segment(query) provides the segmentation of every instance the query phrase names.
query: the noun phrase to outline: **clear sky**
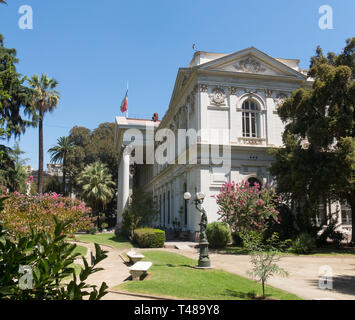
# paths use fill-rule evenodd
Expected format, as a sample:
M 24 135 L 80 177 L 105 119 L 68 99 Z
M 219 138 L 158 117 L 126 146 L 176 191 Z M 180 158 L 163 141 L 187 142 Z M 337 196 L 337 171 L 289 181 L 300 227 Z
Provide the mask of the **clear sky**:
M 187 67 L 193 55 L 192 44 L 196 42 L 197 50 L 226 53 L 231 53 L 253 46 L 273 57 L 301 59 L 301 68 L 308 68 L 310 58 L 319 44 L 326 51 L 340 52 L 345 45 L 345 39 L 355 35 L 355 0 L 300 0 L 296 1 L 274 0 L 250 0 L 246 1 L 232 0 L 149 0 L 102 0 L 98 1 L 90 0 L 7 0 L 8 6 L 0 6 L 0 33 L 4 34 L 6 47 L 16 48 L 20 60 L 18 71 L 27 76 L 44 73 L 58 81 L 61 100 L 57 110 L 46 116 L 44 130 L 44 151 L 55 145 L 58 137 L 68 135 L 70 128 L 77 125 L 93 129 L 103 122 L 113 122 L 116 115 L 120 115 L 120 105 L 126 90 L 126 80 L 129 80 L 129 114 L 150 117 L 158 111 L 160 119 L 167 110 L 179 66 Z M 20 139 L 20 148 L 26 152 L 25 157 L 30 159 L 27 163 L 38 169 L 38 129 L 29 129 Z M 333 30 L 321 30 L 318 23 L 321 16 L 318 11 L 322 5 L 330 5 L 333 10 Z M 21 30 L 18 23 L 21 16 L 19 9 L 24 4 L 33 8 L 33 30 Z M 46 152 L 45 164 L 51 160 Z M 11 140 L 7 145 L 12 146 L 15 141 Z

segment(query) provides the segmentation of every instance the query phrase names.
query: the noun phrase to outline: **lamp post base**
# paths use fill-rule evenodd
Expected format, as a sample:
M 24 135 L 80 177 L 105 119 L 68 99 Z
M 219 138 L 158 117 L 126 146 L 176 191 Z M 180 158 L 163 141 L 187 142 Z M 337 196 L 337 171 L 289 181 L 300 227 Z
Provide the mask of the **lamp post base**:
M 205 267 L 194 266 L 193 268 L 195 269 L 210 270 L 215 268 L 213 266 Z
M 200 242 L 199 247 L 200 245 L 200 256 L 198 262 L 198 268 L 202 268 L 206 269 L 207 268 L 211 268 L 211 264 L 208 253 L 208 244 L 210 244 L 206 241 L 202 241 L 204 242 Z

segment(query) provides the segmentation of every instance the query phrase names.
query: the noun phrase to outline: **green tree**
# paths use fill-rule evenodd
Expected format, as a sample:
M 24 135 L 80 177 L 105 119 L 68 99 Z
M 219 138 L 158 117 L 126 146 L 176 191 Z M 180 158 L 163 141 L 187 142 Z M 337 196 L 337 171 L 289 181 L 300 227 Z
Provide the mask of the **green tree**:
M 69 136 L 70 141 L 74 143 L 75 147 L 72 151 L 68 153 L 66 166 L 69 183 L 69 191 L 78 194 L 80 193 L 80 187 L 77 182 L 77 178 L 87 165 L 91 164 L 98 161 L 106 165 L 117 186 L 117 179 L 118 163 L 117 161 L 118 153 L 114 146 L 114 123 L 102 123 L 97 128 L 92 131 L 88 128 L 77 126 L 73 127 L 70 131 Z M 116 213 L 116 197 L 113 197 L 111 201 L 107 204 L 105 209 L 107 218 L 113 218 Z
M 86 158 L 86 153 L 87 147 L 90 142 L 91 136 L 91 130 L 87 128 L 83 127 L 75 126 L 70 130 L 69 137 L 70 141 L 74 144 L 73 150 L 68 154 L 67 159 L 67 171 L 69 179 L 69 189 L 71 193 L 74 190 L 78 189 L 76 178 L 77 179 L 78 175 L 82 172 L 86 165 L 90 164 Z
M 67 162 L 67 158 L 70 152 L 73 151 L 74 147 L 74 142 L 70 141 L 69 137 L 60 137 L 57 141 L 57 145 L 49 149 L 48 151 L 51 155 L 51 162 L 54 163 L 62 163 L 63 167 L 63 178 L 62 187 L 63 193 L 65 196 L 66 192 L 66 178 Z
M 250 252 L 250 261 L 253 266 L 252 270 L 246 272 L 248 274 L 262 284 L 262 298 L 265 298 L 265 285 L 268 279 L 274 275 L 288 276 L 288 272 L 278 266 L 278 263 L 282 257 L 280 254 L 288 245 L 288 241 L 279 242 L 278 233 L 274 233 L 264 244 L 262 234 L 254 231 L 249 231 L 240 233 L 243 240 L 244 245 Z
M 45 176 L 44 179 L 44 185 L 43 190 L 44 194 L 47 193 L 51 193 L 56 192 L 54 193 L 60 194 L 62 191 L 62 186 L 57 176 Z
M 98 160 L 106 164 L 116 182 L 117 177 L 118 167 L 118 162 L 117 160 L 118 156 L 118 152 L 114 146 L 114 123 L 102 123 L 97 128 L 92 131 L 90 138 L 90 142 L 86 148 L 86 160 L 89 164 Z
M 57 81 L 42 74 L 40 79 L 37 75 L 33 75 L 31 79 L 27 79 L 29 84 L 34 90 L 34 94 L 33 97 L 32 104 L 36 109 L 38 113 L 39 119 L 38 127 L 39 129 L 39 156 L 38 179 L 38 193 L 41 194 L 43 190 L 43 124 L 44 116 L 46 112 L 51 112 L 57 107 L 59 100 L 59 93 L 55 89 L 59 83 Z
M 20 149 L 18 142 L 16 142 L 13 148 L 8 148 L 6 155 L 3 160 L 2 164 L 0 164 L 0 184 L 8 187 L 10 191 L 17 191 L 21 193 L 26 193 L 26 187 L 25 183 L 28 177 L 28 172 L 26 166 L 26 161 L 29 159 L 21 159 L 21 155 L 25 153 Z
M 19 61 L 16 56 L 16 50 L 7 48 L 4 45 L 4 38 L 0 33 L 0 140 L 7 139 L 13 136 L 16 137 L 25 132 L 27 126 L 36 126 L 36 114 L 31 102 L 33 91 L 25 86 L 24 87 L 25 78 L 16 72 L 16 65 Z M 14 166 L 8 153 L 11 149 L 1 144 L 0 145 L 0 169 L 7 175 L 8 169 Z M 2 175 L 2 181 L 6 180 L 10 177 Z
M 87 128 L 78 126 L 74 126 L 70 131 L 69 136 L 71 141 L 78 147 L 86 148 L 90 142 L 91 134 L 91 130 Z
M 355 161 L 355 83 L 354 79 L 355 69 L 355 38 L 346 40 L 346 46 L 340 54 L 330 53 L 325 57 L 321 48 L 317 48 L 316 55 L 312 57 L 308 76 L 314 79 L 312 87 L 304 87 L 297 90 L 279 107 L 278 112 L 279 116 L 286 125 L 283 137 L 284 148 L 271 150 L 276 159 L 270 170 L 271 174 L 276 177 L 279 192 L 286 194 L 291 201 L 301 206 L 301 219 L 306 225 L 311 220 L 318 208 L 319 201 L 330 200 L 346 200 L 352 208 L 352 239 L 355 240 L 355 192 L 354 183 Z
M 82 173 L 78 176 L 77 182 L 81 189 L 81 196 L 85 201 L 88 205 L 90 205 L 93 211 L 93 214 L 97 216 L 101 211 L 105 209 L 106 205 L 111 201 L 115 193 L 115 184 L 112 180 L 112 178 L 106 165 L 100 162 L 96 162 L 92 164 L 87 166 L 86 166 Z
M 14 146 L 10 152 L 11 157 L 14 162 L 15 168 L 14 174 L 14 178 L 12 182 L 13 186 L 12 187 L 13 190 L 16 190 L 21 193 L 25 193 L 26 191 L 26 187 L 25 183 L 27 180 L 28 176 L 29 176 L 26 168 L 26 164 L 27 160 L 30 160 L 28 158 L 24 159 L 21 159 L 21 154 L 22 156 L 25 152 L 20 149 L 19 144 L 17 141 Z
M 33 92 L 34 91 L 24 85 L 26 78 L 16 72 L 16 65 L 19 61 L 16 57 L 17 54 L 15 49 L 9 49 L 4 46 L 3 36 L 0 33 L 0 117 L 0 123 L 3 134 L 5 130 L 8 137 L 14 136 L 16 137 L 25 132 L 26 127 L 36 125 L 35 111 L 31 103 Z M 30 119 L 24 119 L 22 115 L 24 115 Z

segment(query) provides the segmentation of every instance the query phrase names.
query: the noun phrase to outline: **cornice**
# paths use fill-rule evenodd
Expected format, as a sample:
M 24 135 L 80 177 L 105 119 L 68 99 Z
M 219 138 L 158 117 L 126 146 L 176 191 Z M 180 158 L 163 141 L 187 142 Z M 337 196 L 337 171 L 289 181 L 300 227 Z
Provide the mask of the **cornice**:
M 286 82 L 284 81 L 291 82 L 300 83 L 304 83 L 307 81 L 306 79 L 298 78 L 294 76 L 280 75 L 276 75 L 258 74 L 234 71 L 219 70 L 209 69 L 199 69 L 195 71 L 198 74 L 216 75 L 223 76 L 227 76 L 231 78 L 254 79 L 252 80 L 256 79 L 269 80 L 273 82 L 279 81 Z
M 196 71 L 191 68 L 180 68 L 178 74 L 175 84 L 172 96 L 170 101 L 168 110 L 165 114 L 159 125 L 158 129 L 166 127 L 167 124 L 175 113 L 176 107 L 178 103 L 186 93 L 191 86 L 191 85 L 194 81 L 196 77 Z M 179 80 L 181 76 L 181 72 L 187 72 L 185 71 L 190 71 L 189 77 L 188 79 L 182 88 L 178 88 L 178 83 L 180 83 L 181 82 L 177 80 Z

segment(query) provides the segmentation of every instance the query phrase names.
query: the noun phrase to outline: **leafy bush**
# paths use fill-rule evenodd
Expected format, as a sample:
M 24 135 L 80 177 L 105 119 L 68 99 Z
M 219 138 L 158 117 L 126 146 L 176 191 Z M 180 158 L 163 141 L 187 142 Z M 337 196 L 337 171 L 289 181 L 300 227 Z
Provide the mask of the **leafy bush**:
M 222 248 L 226 246 L 232 240 L 230 228 L 229 230 L 229 226 L 222 222 L 214 222 L 212 223 L 207 224 L 207 229 L 206 231 L 209 244 L 210 248 Z
M 109 225 L 107 224 L 109 223 L 105 223 L 105 222 L 101 224 L 101 228 L 103 229 L 107 229 Z
M 318 247 L 319 246 L 323 246 L 327 244 L 327 240 L 330 239 L 336 247 L 340 247 L 341 243 L 341 241 L 343 241 L 345 237 L 344 236 L 342 232 L 336 231 L 337 227 L 338 227 L 337 223 L 337 219 L 331 219 L 326 227 L 319 237 L 318 235 L 318 237 L 316 242 Z
M 98 300 L 106 294 L 107 285 L 103 282 L 98 292 L 95 285 L 88 285 L 85 282 L 90 275 L 103 269 L 95 267 L 99 262 L 106 258 L 106 252 L 101 250 L 99 246 L 95 244 L 96 253 L 94 257 L 91 253 L 91 266 L 82 256 L 83 264 L 78 280 L 75 271 L 71 266 L 80 253 L 73 253 L 77 245 L 67 243 L 63 233 L 70 223 L 70 221 L 63 223 L 54 218 L 54 233 L 48 233 L 43 230 L 31 230 L 30 234 L 24 236 L 20 235 L 14 239 L 0 224 L 0 299 L 19 300 L 81 300 L 88 295 L 90 300 Z M 69 283 L 65 284 L 64 281 L 69 276 L 74 277 Z
M 90 235 L 94 235 L 99 231 L 97 227 L 95 226 L 93 227 L 88 230 L 87 229 L 87 233 L 92 234 Z
M 290 249 L 290 251 L 299 254 L 308 254 L 314 251 L 316 247 L 316 242 L 315 238 L 310 235 L 306 233 L 302 233 L 294 240 Z
M 160 248 L 164 247 L 165 239 L 165 231 L 159 229 L 145 228 L 141 228 L 134 230 L 134 241 L 137 243 L 139 247 L 144 248 Z
M 221 221 L 227 223 L 230 227 L 233 233 L 248 231 L 256 231 L 263 232 L 266 227 L 268 219 L 272 218 L 279 224 L 278 217 L 279 212 L 275 208 L 276 204 L 281 198 L 277 196 L 274 190 L 269 185 L 260 188 L 260 186 L 256 183 L 253 187 L 247 181 L 243 181 L 239 184 L 231 183 L 225 183 L 220 190 L 220 192 L 216 197 L 216 201 L 219 207 L 218 215 L 219 213 L 221 216 Z
M 278 217 L 279 223 L 277 223 L 272 217 L 268 221 L 268 227 L 264 235 L 266 239 L 271 237 L 273 233 L 277 233 L 282 241 L 288 239 L 293 238 L 300 233 L 297 231 L 295 224 L 295 219 L 294 215 L 289 206 L 283 204 L 279 204 L 275 207 L 279 213 Z
M 122 214 L 122 220 L 120 228 L 120 232 L 121 234 L 129 239 L 133 239 L 134 233 L 134 229 L 135 225 L 134 221 L 134 217 L 126 208 Z
M 13 236 L 30 234 L 32 229 L 36 231 L 42 230 L 52 235 L 55 229 L 55 225 L 53 217 L 62 222 L 70 220 L 70 222 L 63 231 L 66 234 L 72 234 L 80 230 L 88 230 L 93 227 L 95 218 L 89 217 L 90 209 L 85 204 L 77 200 L 66 198 L 54 193 L 34 196 L 28 195 L 23 195 L 15 192 L 6 194 L 7 199 L 4 203 L 4 208 L 0 215 L 0 221 L 2 221 L 4 228 L 9 229 Z

